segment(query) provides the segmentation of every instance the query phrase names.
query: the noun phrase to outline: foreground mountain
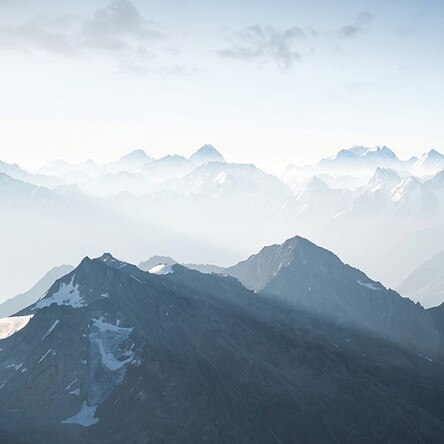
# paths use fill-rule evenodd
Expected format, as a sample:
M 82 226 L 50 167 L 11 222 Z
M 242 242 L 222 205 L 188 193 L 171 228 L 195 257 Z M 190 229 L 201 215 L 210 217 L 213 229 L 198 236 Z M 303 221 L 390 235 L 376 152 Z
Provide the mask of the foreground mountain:
M 110 443 L 179 442 L 313 442 L 439 442 L 444 434 L 444 413 L 443 366 L 440 361 L 405 352 L 388 342 L 334 326 L 267 295 L 254 294 L 232 277 L 204 274 L 174 264 L 166 275 L 148 273 L 106 254 L 96 259 L 85 258 L 75 270 L 55 282 L 44 297 L 16 316 L 29 318 L 24 328 L 0 342 L 0 428 L 19 442 L 105 442 Z
M 422 264 L 412 272 L 409 277 L 396 289 L 403 295 L 415 301 L 419 302 L 426 307 L 432 307 L 440 305 L 444 303 L 444 252 L 442 252 Z
M 67 274 L 75 268 L 70 265 L 62 265 L 53 268 L 42 277 L 32 288 L 25 292 L 7 300 L 0 304 L 0 318 L 7 317 L 12 315 L 32 304 L 44 294 L 56 280 Z
M 106 254 L 96 259 L 85 258 L 76 269 L 55 282 L 43 298 L 5 322 L 11 324 L 19 317 L 22 329 L 0 341 L 0 429 L 19 442 L 93 442 L 97 443 L 194 442 L 305 442 L 309 443 L 346 442 L 439 443 L 444 435 L 444 365 L 438 357 L 399 348 L 393 342 L 367 334 L 364 330 L 336 325 L 297 307 L 288 297 L 281 278 L 294 272 L 303 281 L 296 290 L 303 291 L 305 284 L 312 283 L 311 295 L 331 306 L 325 280 L 317 287 L 314 281 L 325 276 L 325 266 L 331 266 L 330 286 L 356 291 L 356 297 L 362 299 L 361 287 L 371 290 L 378 302 L 389 296 L 378 284 L 366 281 L 364 275 L 359 274 L 362 284 L 355 285 L 353 270 L 347 288 L 333 258 L 309 253 L 314 249 L 306 240 L 292 239 L 280 249 L 285 252 L 287 245 L 305 255 L 301 259 L 314 268 L 291 267 L 291 253 L 280 268 L 285 276 L 280 276 L 276 255 L 269 255 L 267 260 L 248 260 L 257 263 L 256 267 L 238 267 L 256 270 L 259 284 L 252 284 L 259 293 L 248 290 L 232 277 L 201 273 L 173 264 L 165 275 L 149 273 Z

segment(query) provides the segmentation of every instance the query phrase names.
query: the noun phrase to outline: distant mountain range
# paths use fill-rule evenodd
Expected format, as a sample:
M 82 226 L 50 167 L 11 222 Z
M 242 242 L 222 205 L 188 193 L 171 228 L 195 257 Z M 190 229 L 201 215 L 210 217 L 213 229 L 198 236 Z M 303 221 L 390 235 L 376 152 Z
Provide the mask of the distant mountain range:
M 389 287 L 396 288 L 422 263 L 444 250 L 444 156 L 433 149 L 418 158 L 402 160 L 388 147 L 367 148 L 359 146 L 341 150 L 334 156 L 319 161 L 317 165 L 299 168 L 291 165 L 281 177 L 264 172 L 255 165 L 229 163 L 212 145 L 205 145 L 187 158 L 176 153 L 156 160 L 140 148 L 113 162 L 100 165 L 90 159 L 77 165 L 58 160 L 36 172 L 29 172 L 13 164 L 0 163 L 0 204 L 6 228 L 0 234 L 0 240 L 9 253 L 0 257 L 0 266 L 5 276 L 0 282 L 0 302 L 28 288 L 55 263 L 74 263 L 87 254 L 94 256 L 109 247 L 117 256 L 128 257 L 137 263 L 161 250 L 181 263 L 216 264 L 222 268 L 239 260 L 265 243 L 276 243 L 290 237 L 296 232 L 337 253 L 348 262 Z M 36 262 L 34 256 L 38 250 L 40 259 Z
M 428 311 L 342 262 L 332 253 L 298 236 L 269 247 L 221 273 L 202 273 L 171 262 L 169 257 L 157 257 L 144 265 L 153 269 L 150 273 L 106 253 L 96 259 L 84 258 L 76 268 L 54 282 L 46 293 L 12 317 L 0 319 L 0 431 L 14 442 L 85 442 L 106 443 L 137 442 L 303 442 L 312 443 L 349 442 L 440 443 L 444 434 L 444 319 L 439 311 Z

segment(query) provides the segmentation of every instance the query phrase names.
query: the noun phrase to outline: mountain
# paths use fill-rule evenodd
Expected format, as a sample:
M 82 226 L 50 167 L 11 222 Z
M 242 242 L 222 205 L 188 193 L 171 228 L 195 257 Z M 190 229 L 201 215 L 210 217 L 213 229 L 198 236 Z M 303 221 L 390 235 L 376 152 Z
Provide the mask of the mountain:
M 291 196 L 291 192 L 286 185 L 274 176 L 264 172 L 252 164 L 232 164 L 224 162 L 210 162 L 195 169 L 189 174 L 179 179 L 172 180 L 164 184 L 165 188 L 185 195 L 198 194 L 201 196 L 207 196 L 213 199 L 223 199 L 232 204 L 244 198 L 249 199 L 268 199 L 272 205 L 274 200 L 279 202 Z
M 402 179 L 398 186 L 393 188 L 392 193 L 391 200 L 396 203 L 397 211 L 403 211 L 409 214 L 416 213 L 423 217 L 430 214 L 433 214 L 440 210 L 435 197 L 433 193 L 428 189 L 426 185 L 419 182 L 419 180 L 412 176 Z
M 334 156 L 322 160 L 315 166 L 318 170 L 336 175 L 346 175 L 352 172 L 355 174 L 372 174 L 376 168 L 391 168 L 397 170 L 408 170 L 416 159 L 412 159 L 405 161 L 400 160 L 392 150 L 386 146 L 371 148 L 360 146 L 355 146 L 349 149 L 344 149 L 340 151 Z
M 215 149 L 212 145 L 208 144 L 203 146 L 190 156 L 189 160 L 197 167 L 205 164 L 211 162 L 225 162 L 225 160 L 221 153 Z
M 442 252 L 423 263 L 412 272 L 405 281 L 400 284 L 397 289 L 399 293 L 415 301 L 419 302 L 426 308 L 440 305 L 444 303 L 444 252 Z
M 150 157 L 147 154 L 144 150 L 140 149 L 136 149 L 120 158 L 118 161 L 112 163 L 105 166 L 105 169 L 110 172 L 115 173 L 122 171 L 134 173 L 140 172 L 144 165 L 154 160 Z
M 303 188 L 297 193 L 286 201 L 280 210 L 280 215 L 293 220 L 298 220 L 299 224 L 304 224 L 313 228 L 337 216 L 350 202 L 353 195 L 351 191 L 347 190 L 333 190 L 324 182 L 319 177 L 315 176 L 304 184 Z
M 0 197 L 1 219 L 0 242 L 3 252 L 0 256 L 0 268 L 2 272 L 0 282 L 1 303 L 9 296 L 16 294 L 30 287 L 56 263 L 60 264 L 76 262 L 83 256 L 85 251 L 99 252 L 104 250 L 112 238 L 112 248 L 123 254 L 139 254 L 152 250 L 155 239 L 148 240 L 147 232 L 155 232 L 159 237 L 162 232 L 162 228 L 156 228 L 148 222 L 141 224 L 133 220 L 131 216 L 118 213 L 115 209 L 106 207 L 102 201 L 83 195 L 61 193 L 14 179 L 0 173 Z
M 390 192 L 401 180 L 400 176 L 395 170 L 389 169 L 384 169 L 378 167 L 372 177 L 368 183 L 368 191 L 373 192 L 380 191 L 386 194 Z
M 359 146 L 340 152 L 326 163 L 332 167 L 290 168 L 284 182 L 250 164 L 234 164 L 212 161 L 199 166 L 183 156 L 168 156 L 162 159 L 151 159 L 143 150 L 136 150 L 116 162 L 135 161 L 135 170 L 127 171 L 123 164 L 112 172 L 112 163 L 100 164 L 90 161 L 72 165 L 62 160 L 55 163 L 65 171 L 56 181 L 63 184 L 53 188 L 28 188 L 27 197 L 2 190 L 0 200 L 8 209 L 0 240 L 11 247 L 0 259 L 0 269 L 4 270 L 4 276 L 0 283 L 0 297 L 12 296 L 29 287 L 55 263 L 76 262 L 87 253 L 95 255 L 108 248 L 122 257 L 145 258 L 159 251 L 167 251 L 170 256 L 194 263 L 233 264 L 264 245 L 276 243 L 297 233 L 335 252 L 345 261 L 353 264 L 386 286 L 396 288 L 420 264 L 444 249 L 444 172 L 440 171 L 432 177 L 412 175 L 414 159 L 402 160 L 388 148 L 371 149 Z M 43 251 L 40 263 L 35 263 L 32 251 Z M 35 176 L 26 172 L 28 179 L 21 180 L 29 185 Z M 210 148 L 202 150 L 202 154 L 215 152 Z M 342 171 L 334 165 L 346 165 Z M 29 280 L 22 283 L 19 276 Z
M 21 180 L 37 186 L 44 186 L 50 188 L 54 188 L 62 184 L 62 182 L 56 178 L 48 175 L 40 174 L 33 174 L 23 169 L 17 164 L 11 164 L 0 161 L 0 174 L 4 174 L 9 176 L 17 180 Z
M 432 149 L 421 156 L 413 165 L 413 171 L 417 174 L 423 176 L 431 176 L 436 174 L 440 171 L 444 170 L 444 155 L 433 149 Z
M 157 265 L 162 264 L 173 265 L 179 263 L 172 258 L 168 256 L 163 256 L 155 255 L 148 259 L 148 260 L 140 262 L 138 266 L 138 268 L 139 268 L 144 271 L 148 271 Z
M 55 282 L 43 298 L 17 315 L 30 317 L 22 328 L 0 342 L 0 428 L 3 434 L 23 442 L 68 443 L 175 442 L 302 442 L 311 443 L 348 442 L 439 443 L 444 433 L 444 363 L 424 355 L 406 353 L 391 343 L 327 323 L 275 298 L 247 290 L 233 277 L 204 274 L 173 264 L 170 273 L 161 275 L 145 272 L 108 254 L 95 259 L 85 258 L 76 269 Z
M 179 178 L 184 176 L 189 173 L 194 169 L 194 165 L 186 158 L 180 155 L 168 155 L 160 159 L 156 159 L 149 163 L 144 165 L 140 172 L 148 179 L 154 182 L 161 182 L 173 178 Z
M 152 256 L 152 257 L 145 261 L 140 262 L 138 266 L 141 270 L 146 271 L 150 271 L 154 267 L 160 264 L 171 265 L 178 264 L 178 262 L 172 258 L 168 256 L 157 256 Z M 202 273 L 223 273 L 225 270 L 225 268 L 210 264 L 192 264 L 184 263 L 180 264 L 187 268 L 198 271 Z
M 274 245 L 263 248 L 259 253 L 238 264 L 227 269 L 226 273 L 239 279 L 242 284 L 258 293 L 280 298 L 308 312 L 313 313 L 339 325 L 364 329 L 392 340 L 404 347 L 413 348 L 435 354 L 442 345 L 442 339 L 437 335 L 425 310 L 408 299 L 404 299 L 397 293 L 370 279 L 361 271 L 343 263 L 338 257 L 329 251 L 315 245 L 306 239 L 297 236 L 279 245 Z
M 49 288 L 54 282 L 56 280 L 67 274 L 75 268 L 70 265 L 62 265 L 53 268 L 44 275 L 32 288 L 25 292 L 7 300 L 0 304 L 0 317 L 7 317 L 12 315 L 25 308 L 39 299 Z

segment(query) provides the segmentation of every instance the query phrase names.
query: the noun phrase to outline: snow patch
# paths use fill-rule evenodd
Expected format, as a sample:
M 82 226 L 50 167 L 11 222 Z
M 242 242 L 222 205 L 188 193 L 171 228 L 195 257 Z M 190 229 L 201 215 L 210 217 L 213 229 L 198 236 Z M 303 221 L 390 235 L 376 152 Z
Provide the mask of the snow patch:
M 359 280 L 355 281 L 360 285 L 368 288 L 374 291 L 380 291 L 380 288 L 376 287 L 374 284 L 370 283 L 364 283 Z
M 23 366 L 23 362 L 17 365 L 15 364 L 11 364 L 6 367 L 8 368 L 14 368 L 16 372 L 17 371 Z
M 223 171 L 215 178 L 215 182 L 221 184 L 222 184 L 226 181 L 227 175 L 228 174 L 224 171 Z
M 0 339 L 6 339 L 25 327 L 33 316 L 34 315 L 27 315 L 25 316 L 16 316 L 4 318 L 0 319 Z
M 41 363 L 49 354 L 52 350 L 50 348 L 40 359 L 38 363 Z
M 149 273 L 161 275 L 170 274 L 168 273 L 173 273 L 173 270 L 172 265 L 170 265 L 163 263 L 164 264 L 159 264 L 155 266 L 149 270 Z
M 121 369 L 132 361 L 134 354 L 133 352 L 123 352 L 120 348 L 120 343 L 127 339 L 133 328 L 124 328 L 108 323 L 107 323 L 100 319 L 93 319 L 93 328 L 97 331 L 90 333 L 90 339 L 92 344 L 96 345 L 100 355 L 102 365 L 107 369 L 111 371 L 116 371 Z M 126 358 L 122 360 L 121 358 Z
M 77 378 L 75 378 L 66 388 L 66 390 L 68 390 L 77 382 Z
M 48 298 L 42 299 L 36 303 L 35 308 L 40 309 L 44 307 L 47 307 L 54 303 L 58 305 L 69 305 L 75 308 L 79 308 L 86 305 L 82 299 L 79 290 L 79 284 L 74 285 L 74 276 L 72 276 L 70 283 L 66 284 L 62 282 L 60 286 L 58 291 Z
M 419 356 L 429 361 L 429 362 L 433 362 L 433 358 L 432 360 L 430 357 L 420 354 L 422 353 L 417 353 L 418 355 Z
M 53 324 L 44 335 L 42 338 L 42 341 L 52 332 L 59 322 L 59 320 L 56 320 Z
M 131 274 L 129 275 L 136 281 L 141 284 L 144 284 L 144 282 L 143 282 Z
M 97 423 L 100 420 L 97 418 L 95 418 L 96 408 L 97 410 L 97 405 L 93 406 L 89 406 L 86 402 L 84 402 L 79 412 L 73 416 L 62 421 L 62 424 L 76 424 L 80 425 L 84 427 L 88 427 Z

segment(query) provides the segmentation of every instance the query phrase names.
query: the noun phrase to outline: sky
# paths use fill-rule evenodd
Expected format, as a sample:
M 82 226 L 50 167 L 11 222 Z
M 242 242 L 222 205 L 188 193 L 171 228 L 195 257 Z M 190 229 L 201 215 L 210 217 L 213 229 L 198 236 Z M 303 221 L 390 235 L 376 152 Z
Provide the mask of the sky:
M 269 170 L 276 170 L 290 163 L 301 165 L 314 162 L 353 145 L 388 145 L 403 159 L 434 148 L 444 152 L 443 129 L 444 77 L 444 1 L 344 0 L 291 0 L 162 1 L 94 0 L 0 0 L 0 160 L 34 168 L 58 158 L 76 162 L 91 158 L 97 161 L 109 161 L 137 148 L 144 148 L 150 156 L 160 157 L 169 153 L 188 155 L 204 144 L 211 143 L 231 162 L 251 162 Z

